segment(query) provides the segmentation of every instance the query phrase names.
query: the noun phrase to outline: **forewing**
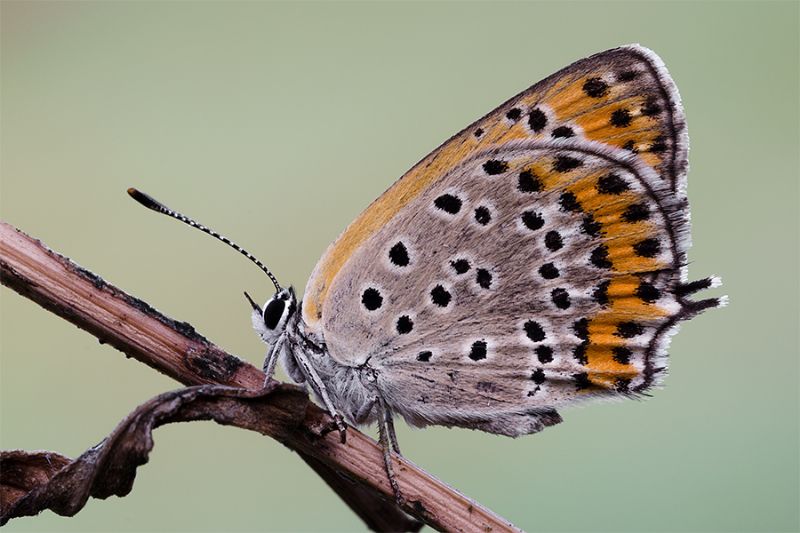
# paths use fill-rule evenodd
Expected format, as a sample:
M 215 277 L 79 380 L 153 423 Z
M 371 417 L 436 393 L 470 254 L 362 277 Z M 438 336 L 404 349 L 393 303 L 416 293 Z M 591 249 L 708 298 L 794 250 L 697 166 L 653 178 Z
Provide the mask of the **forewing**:
M 329 289 L 357 250 L 399 212 L 460 162 L 483 149 L 516 140 L 584 139 L 599 142 L 635 153 L 675 194 L 676 198 L 682 198 L 685 178 L 687 142 L 684 118 L 677 91 L 662 62 L 654 53 L 640 46 L 632 45 L 607 51 L 579 61 L 538 83 L 506 102 L 447 141 L 417 164 L 359 216 L 328 249 L 317 265 L 306 287 L 303 309 L 303 317 L 311 332 L 324 336 L 324 314 L 336 311 L 328 302 Z

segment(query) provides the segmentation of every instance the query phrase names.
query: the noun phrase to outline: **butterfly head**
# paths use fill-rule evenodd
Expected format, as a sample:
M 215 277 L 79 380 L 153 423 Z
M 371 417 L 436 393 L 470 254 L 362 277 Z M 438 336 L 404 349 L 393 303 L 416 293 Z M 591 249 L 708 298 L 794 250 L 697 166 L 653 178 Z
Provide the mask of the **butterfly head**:
M 297 300 L 293 287 L 279 289 L 261 308 L 246 292 L 244 293 L 252 308 L 251 318 L 254 329 L 265 342 L 272 344 L 286 329 L 287 325 L 294 315 L 297 309 Z

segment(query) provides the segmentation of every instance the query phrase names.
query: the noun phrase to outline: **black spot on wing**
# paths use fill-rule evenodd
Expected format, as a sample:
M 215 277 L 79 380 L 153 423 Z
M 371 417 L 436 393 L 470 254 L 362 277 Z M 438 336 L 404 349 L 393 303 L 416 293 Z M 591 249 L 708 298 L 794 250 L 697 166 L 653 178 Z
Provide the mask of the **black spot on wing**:
M 443 194 L 436 198 L 434 202 L 435 207 L 449 214 L 457 214 L 460 210 L 463 202 L 458 197 L 451 194 Z
M 642 325 L 638 323 L 631 321 L 627 321 L 619 323 L 616 330 L 615 335 L 624 338 L 632 338 L 640 335 L 644 333 L 644 329 Z
M 533 320 L 529 320 L 525 322 L 523 327 L 525 331 L 526 335 L 530 340 L 535 342 L 539 342 L 545 339 L 546 335 L 544 330 L 541 325 L 537 322 Z
M 521 116 L 521 111 L 520 109 L 515 107 L 511 109 L 506 113 L 506 117 L 510 120 L 515 122 L 518 121 Z
M 488 160 L 483 164 L 483 168 L 486 173 L 490 175 L 497 175 L 502 173 L 506 171 L 509 165 L 504 161 L 498 160 Z
M 481 225 L 487 225 L 491 220 L 491 213 L 488 207 L 484 206 L 480 206 L 475 209 L 474 213 L 474 217 L 477 223 Z
M 622 178 L 615 174 L 612 173 L 602 177 L 598 180 L 597 189 L 598 193 L 616 195 L 628 190 L 629 188 L 626 182 Z
M 538 271 L 541 277 L 548 280 L 558 278 L 560 274 L 558 268 L 552 263 L 546 263 L 540 267 Z
M 370 287 L 365 290 L 362 294 L 362 303 L 367 310 L 372 311 L 376 310 L 382 306 L 383 301 L 383 297 L 377 289 Z
M 389 256 L 391 263 L 397 266 L 404 267 L 408 265 L 410 261 L 407 249 L 403 242 L 398 242 L 389 250 Z
M 523 212 L 521 218 L 523 223 L 528 229 L 533 230 L 537 230 L 541 228 L 544 224 L 544 220 L 541 214 L 530 210 Z
M 642 281 L 636 290 L 636 296 L 648 303 L 653 303 L 658 300 L 661 296 L 661 292 L 652 284 L 646 281 Z
M 611 114 L 610 121 L 611 125 L 620 128 L 628 127 L 631 123 L 632 117 L 630 113 L 627 109 L 617 109 Z
M 478 268 L 476 274 L 476 281 L 479 286 L 484 289 L 490 289 L 492 282 L 493 278 L 491 273 L 487 270 L 483 268 Z
M 550 346 L 542 345 L 537 347 L 535 351 L 538 359 L 541 363 L 545 364 L 553 361 L 553 350 Z
M 650 215 L 649 207 L 642 203 L 636 203 L 628 206 L 621 216 L 623 220 L 629 223 L 633 223 L 649 219 Z
M 470 264 L 468 260 L 462 258 L 462 259 L 453 260 L 450 264 L 454 271 L 459 275 L 466 273 L 470 270 Z
M 584 92 L 589 96 L 594 98 L 598 98 L 602 97 L 607 94 L 608 90 L 608 84 L 598 77 L 588 78 L 584 84 L 583 87 Z
M 571 127 L 565 126 L 559 126 L 550 133 L 553 138 L 569 138 L 575 135 L 574 131 Z
M 548 232 L 545 236 L 545 245 L 548 250 L 553 251 L 557 251 L 563 247 L 563 241 L 561 236 L 558 231 L 553 230 Z
M 569 308 L 571 304 L 570 296 L 566 289 L 562 288 L 555 288 L 551 293 L 551 299 L 554 305 L 559 309 L 564 310 Z
M 451 301 L 452 297 L 451 293 L 445 289 L 442 285 L 437 285 L 430 291 L 431 300 L 433 304 L 439 307 L 447 307 Z
M 626 364 L 626 365 L 630 363 L 630 359 L 632 352 L 629 348 L 621 346 L 617 346 L 612 349 L 613 359 L 617 362 L 621 364 Z
M 474 342 L 471 346 L 469 355 L 468 356 L 471 360 L 475 361 L 484 360 L 487 356 L 487 344 L 484 340 L 480 340 Z
M 531 129 L 536 133 L 541 132 L 546 126 L 548 121 L 546 116 L 544 112 L 537 108 L 530 111 L 528 119 L 528 124 Z
M 396 329 L 398 334 L 405 334 L 410 333 L 413 329 L 414 324 L 410 317 L 406 315 L 403 315 L 398 318 L 396 325 Z
M 564 155 L 560 155 L 555 158 L 553 165 L 554 171 L 564 173 L 562 172 L 567 172 L 582 166 L 583 162 L 581 160 L 568 156 Z
M 518 185 L 517 187 L 520 192 L 527 193 L 539 192 L 541 188 L 541 183 L 540 181 L 531 170 L 525 170 L 520 173 L 518 177 Z
M 641 257 L 651 258 L 656 256 L 660 251 L 660 244 L 657 239 L 652 238 L 648 238 L 641 241 L 633 245 L 633 247 L 635 254 Z
M 599 245 L 591 252 L 590 257 L 590 261 L 592 265 L 598 268 L 603 269 L 610 269 L 612 266 L 609 256 L 608 248 L 604 245 Z

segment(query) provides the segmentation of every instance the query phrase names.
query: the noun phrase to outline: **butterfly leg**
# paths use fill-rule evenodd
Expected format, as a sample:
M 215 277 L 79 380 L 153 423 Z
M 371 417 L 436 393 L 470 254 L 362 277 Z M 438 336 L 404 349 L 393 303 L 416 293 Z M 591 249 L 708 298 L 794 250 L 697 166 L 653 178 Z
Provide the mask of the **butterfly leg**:
M 278 358 L 285 341 L 284 336 L 280 336 L 270 348 L 263 364 L 263 371 L 265 374 L 264 386 L 266 386 L 273 376 Z
M 346 441 L 346 426 L 342 417 L 338 412 L 327 394 L 327 390 L 322 380 L 301 349 L 294 352 L 295 361 L 299 364 L 302 372 L 313 389 L 321 399 L 327 411 L 333 419 L 335 425 L 339 432 L 341 441 L 344 445 Z
M 391 457 L 392 449 L 399 455 L 400 454 L 393 423 L 391 413 L 382 397 L 378 394 L 379 421 L 378 419 L 379 440 L 383 453 L 385 471 L 397 503 L 401 507 L 405 505 L 405 499 L 402 495 L 395 475 L 393 470 Z

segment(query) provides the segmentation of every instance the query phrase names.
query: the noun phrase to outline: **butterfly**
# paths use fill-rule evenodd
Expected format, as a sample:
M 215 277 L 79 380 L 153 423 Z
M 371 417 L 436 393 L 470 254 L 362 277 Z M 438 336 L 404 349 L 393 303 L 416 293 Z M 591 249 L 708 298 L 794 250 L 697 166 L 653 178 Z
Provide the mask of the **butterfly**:
M 346 426 L 377 423 L 391 479 L 389 450 L 399 453 L 392 420 L 397 414 L 413 426 L 438 425 L 467 428 L 514 437 L 537 432 L 562 421 L 559 408 L 593 399 L 638 397 L 660 384 L 667 370 L 667 346 L 679 322 L 727 302 L 724 298 L 692 300 L 692 293 L 720 284 L 715 276 L 688 283 L 689 210 L 686 192 L 688 137 L 679 93 L 659 56 L 637 44 L 606 51 L 578 61 L 515 96 L 446 141 L 407 172 L 353 221 L 319 259 L 299 302 L 293 288 L 284 288 L 260 261 L 228 239 L 133 189 L 128 192 L 144 205 L 204 230 L 239 250 L 267 273 L 277 291 L 262 307 L 250 300 L 253 326 L 269 348 L 263 370 L 271 377 L 279 359 L 294 382 L 306 383 L 333 418 L 344 440 Z

